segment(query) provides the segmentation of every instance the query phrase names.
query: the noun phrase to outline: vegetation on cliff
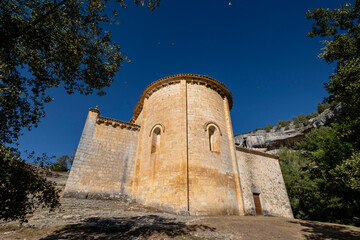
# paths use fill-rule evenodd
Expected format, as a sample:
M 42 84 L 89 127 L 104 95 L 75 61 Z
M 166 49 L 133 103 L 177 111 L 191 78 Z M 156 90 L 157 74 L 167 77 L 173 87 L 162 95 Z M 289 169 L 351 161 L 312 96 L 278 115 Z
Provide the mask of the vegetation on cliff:
M 320 57 L 329 63 L 337 63 L 333 74 L 325 85 L 329 95 L 324 102 L 330 105 L 340 102 L 345 106 L 336 117 L 335 122 L 329 127 L 322 127 L 318 129 L 314 129 L 300 142 L 295 145 L 294 149 L 282 149 L 279 154 L 281 166 L 295 217 L 305 219 L 360 225 L 360 117 L 359 113 L 360 105 L 360 0 L 356 0 L 353 5 L 347 4 L 338 9 L 329 9 L 317 8 L 307 13 L 307 18 L 314 20 L 312 31 L 308 33 L 309 37 L 319 36 L 328 38 L 324 42 L 325 46 Z M 322 111 L 326 108 L 320 104 L 318 110 Z
M 281 129 L 285 130 L 285 131 L 290 129 L 290 128 L 294 129 L 298 129 L 302 127 L 308 126 L 310 123 L 310 119 L 317 117 L 320 113 L 326 109 L 325 107 L 321 112 L 317 113 L 318 112 L 312 112 L 314 113 L 308 115 L 302 114 L 293 117 L 292 120 L 286 120 L 288 121 L 283 120 L 279 120 L 276 124 L 275 126 L 271 124 L 269 124 L 264 128 L 257 128 L 252 131 L 243 133 L 242 134 L 254 133 L 260 130 L 264 130 L 267 132 L 265 133 L 280 131 Z M 322 106 L 326 106 L 327 107 L 331 105 L 327 104 L 323 104 L 319 103 L 321 107 Z
M 296 218 L 359 225 L 360 208 L 359 204 L 360 196 L 360 154 L 354 149 L 352 144 L 342 140 L 337 129 L 338 125 L 334 125 L 331 127 L 322 127 L 313 130 L 305 136 L 304 140 L 295 144 L 294 149 L 283 148 L 279 153 L 280 163 L 294 215 Z

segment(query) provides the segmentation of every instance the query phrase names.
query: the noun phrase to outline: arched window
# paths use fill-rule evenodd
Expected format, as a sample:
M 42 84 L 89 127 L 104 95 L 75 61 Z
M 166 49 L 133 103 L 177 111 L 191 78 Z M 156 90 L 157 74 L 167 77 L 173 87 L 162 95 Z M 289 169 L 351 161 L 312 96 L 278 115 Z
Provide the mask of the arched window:
M 153 131 L 152 136 L 151 149 L 151 153 L 155 153 L 159 151 L 160 147 L 161 130 L 160 127 L 156 127 Z
M 208 130 L 209 145 L 210 151 L 215 152 L 220 152 L 220 132 L 215 125 L 209 125 Z

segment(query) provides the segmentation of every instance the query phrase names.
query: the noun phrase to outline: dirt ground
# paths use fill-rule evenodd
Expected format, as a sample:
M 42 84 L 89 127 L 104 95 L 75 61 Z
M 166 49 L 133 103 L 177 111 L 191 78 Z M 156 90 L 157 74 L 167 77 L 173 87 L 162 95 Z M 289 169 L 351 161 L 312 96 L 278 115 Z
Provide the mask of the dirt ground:
M 135 204 L 128 204 L 115 201 L 61 198 L 62 207 L 58 210 L 50 213 L 45 210 L 39 210 L 29 217 L 29 222 L 20 227 L 17 222 L 0 223 L 0 239 L 81 239 L 183 239 L 304 239 L 308 240 L 317 239 L 360 239 L 360 228 L 342 225 L 332 224 L 275 217 L 256 216 L 211 216 L 207 217 L 181 216 L 161 212 Z
M 41 239 L 45 240 L 56 239 L 79 239 L 83 240 L 98 239 L 214 239 L 243 239 L 247 240 L 270 239 L 303 239 L 307 240 L 338 239 L 346 240 L 355 239 L 360 239 L 360 228 L 342 225 L 275 217 L 255 216 L 211 216 L 207 217 L 195 216 L 180 216 L 167 213 L 133 203 L 124 203 L 117 201 L 61 198 L 61 209 L 49 213 L 46 209 L 36 211 L 33 215 L 29 216 L 29 222 L 20 227 L 18 222 L 0 222 L 0 239 Z M 59 184 L 59 188 L 63 188 L 66 174 L 52 176 Z

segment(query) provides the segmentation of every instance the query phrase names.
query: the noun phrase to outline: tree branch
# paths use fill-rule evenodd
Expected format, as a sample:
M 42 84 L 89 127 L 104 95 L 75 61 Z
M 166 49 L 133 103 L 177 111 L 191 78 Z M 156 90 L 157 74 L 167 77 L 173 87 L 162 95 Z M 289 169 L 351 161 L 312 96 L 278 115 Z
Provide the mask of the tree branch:
M 64 0 L 57 4 L 56 5 L 56 0 L 54 2 L 54 7 L 44 14 L 40 16 L 30 24 L 23 29 L 24 30 L 17 32 L 19 33 L 13 34 L 8 36 L 0 37 L 1 40 L 9 41 L 10 39 L 17 38 L 22 36 L 35 27 L 35 26 L 43 21 L 59 7 L 67 2 L 67 0 Z

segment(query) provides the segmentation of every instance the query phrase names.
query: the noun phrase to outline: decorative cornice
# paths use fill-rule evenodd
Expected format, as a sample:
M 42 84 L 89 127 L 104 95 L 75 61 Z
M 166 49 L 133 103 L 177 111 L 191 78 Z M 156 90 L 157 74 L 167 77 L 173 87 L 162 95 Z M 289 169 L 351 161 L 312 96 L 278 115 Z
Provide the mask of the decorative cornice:
M 275 155 L 272 154 L 259 151 L 253 149 L 245 148 L 239 146 L 235 146 L 236 150 L 247 153 L 249 153 L 262 156 L 271 158 L 275 159 L 279 159 L 279 157 Z
M 97 123 L 100 124 L 110 125 L 114 127 L 119 127 L 123 129 L 124 128 L 135 131 L 140 131 L 140 127 L 142 126 L 136 124 L 120 121 L 118 120 L 105 117 L 99 116 L 97 119 Z
M 96 108 L 98 107 L 94 108 L 89 108 L 89 111 L 97 113 L 99 115 L 100 115 L 100 111 Z
M 202 75 L 194 74 L 175 74 L 177 75 L 168 76 L 160 79 L 152 83 L 145 89 L 140 98 L 133 112 L 133 117 L 129 122 L 134 123 L 137 118 L 142 111 L 145 98 L 149 98 L 153 93 L 160 89 L 169 85 L 180 83 L 180 81 L 184 79 L 187 83 L 194 84 L 204 85 L 204 86 L 212 89 L 219 93 L 223 97 L 227 97 L 229 104 L 229 109 L 231 110 L 233 103 L 232 95 L 229 89 L 222 83 L 210 77 Z

